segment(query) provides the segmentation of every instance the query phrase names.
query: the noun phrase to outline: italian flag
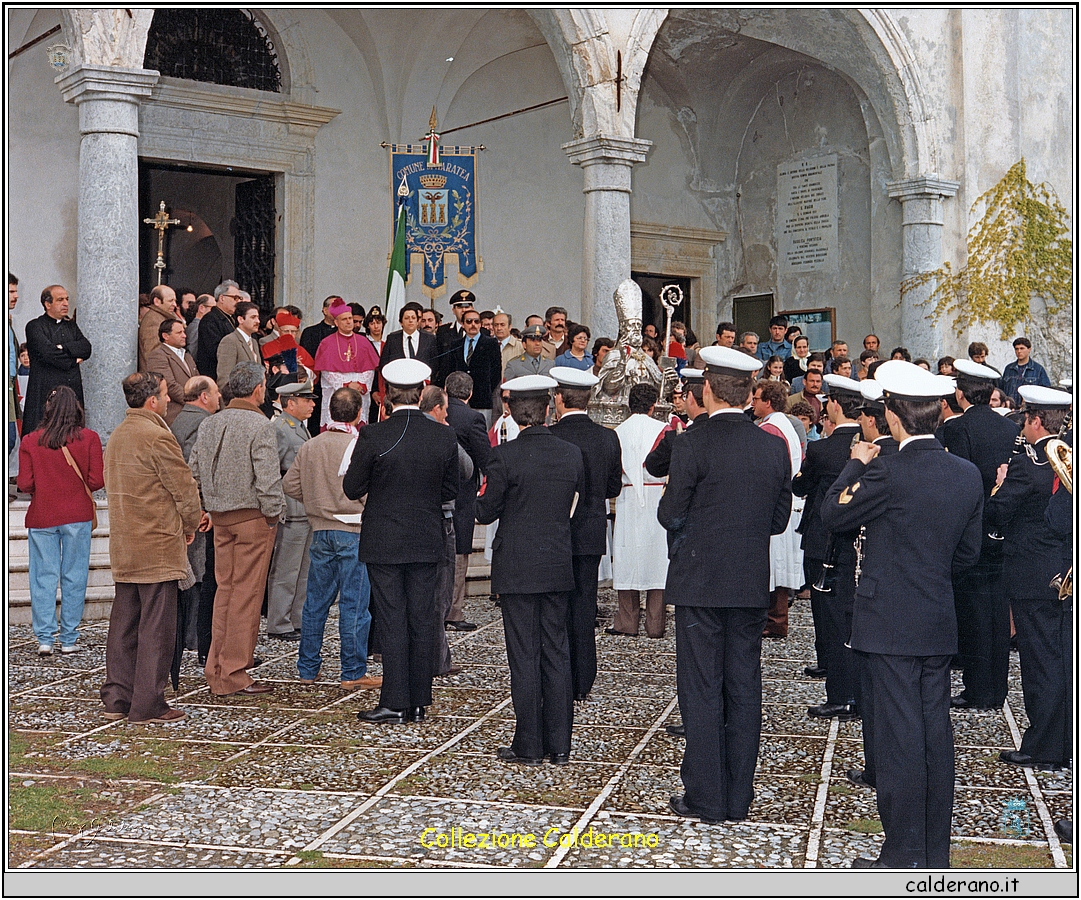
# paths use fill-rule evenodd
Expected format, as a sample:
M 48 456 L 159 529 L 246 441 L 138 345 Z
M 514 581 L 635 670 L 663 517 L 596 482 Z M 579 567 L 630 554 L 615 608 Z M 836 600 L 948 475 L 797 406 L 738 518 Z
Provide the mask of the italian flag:
M 393 249 L 389 268 L 385 306 L 388 328 L 396 328 L 399 320 L 399 316 L 405 302 L 406 225 L 406 209 L 404 199 L 398 203 L 398 211 Z

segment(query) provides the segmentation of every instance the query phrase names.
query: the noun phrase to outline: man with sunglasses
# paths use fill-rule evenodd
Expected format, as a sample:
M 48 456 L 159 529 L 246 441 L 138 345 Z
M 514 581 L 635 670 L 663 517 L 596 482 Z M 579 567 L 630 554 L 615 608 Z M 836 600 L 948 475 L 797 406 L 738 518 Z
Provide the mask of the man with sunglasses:
M 481 328 L 480 313 L 472 308 L 468 308 L 460 319 L 463 329 L 461 339 L 453 344 L 444 357 L 444 384 L 450 372 L 466 372 L 471 376 L 473 383 L 472 395 L 469 400 L 469 407 L 484 415 L 486 431 L 492 424 L 493 395 L 501 381 L 502 361 L 499 342 Z

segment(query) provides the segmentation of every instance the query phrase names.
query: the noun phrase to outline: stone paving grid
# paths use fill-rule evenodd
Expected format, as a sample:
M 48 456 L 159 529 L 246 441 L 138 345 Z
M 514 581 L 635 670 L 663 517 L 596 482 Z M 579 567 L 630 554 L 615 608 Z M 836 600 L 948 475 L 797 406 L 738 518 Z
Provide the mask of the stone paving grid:
M 599 675 L 590 702 L 576 707 L 572 763 L 565 767 L 516 768 L 495 760 L 494 749 L 508 744 L 514 728 L 501 624 L 496 608 L 480 598 L 470 600 L 470 615 L 483 626 L 477 632 L 448 635 L 463 673 L 436 682 L 435 701 L 424 726 L 366 728 L 355 722 L 355 711 L 373 705 L 373 692 L 343 692 L 336 683 L 335 621 L 328 622 L 324 680 L 309 689 L 295 683 L 295 646 L 266 641 L 256 651 L 267 660 L 258 677 L 275 682 L 276 692 L 259 700 L 211 697 L 191 653 L 185 655 L 180 692 L 169 699 L 190 714 L 182 724 L 158 729 L 103 722 L 96 692 L 103 676 L 105 623 L 82 626 L 84 654 L 40 660 L 29 628 L 9 628 L 9 726 L 55 742 L 50 755 L 57 763 L 140 751 L 145 743 L 211 761 L 211 772 L 156 796 L 152 803 L 82 833 L 35 835 L 39 852 L 23 867 L 206 868 L 273 868 L 303 865 L 297 851 L 318 851 L 335 864 L 398 867 L 798 867 L 847 868 L 855 855 L 878 855 L 877 813 L 873 793 L 848 784 L 843 771 L 863 765 L 859 723 L 842 723 L 832 737 L 829 723 L 806 717 L 806 705 L 822 701 L 823 684 L 803 677 L 813 637 L 807 603 L 792 607 L 790 639 L 763 644 L 764 723 L 755 799 L 748 823 L 710 826 L 671 815 L 666 799 L 682 790 L 678 774 L 683 742 L 664 733 L 663 724 L 677 719 L 671 620 L 667 639 L 598 637 Z M 1012 839 L 1000 829 L 1007 801 L 1024 799 L 1033 828 L 1024 842 L 1061 868 L 1066 864 L 1053 835 L 1045 834 L 1039 808 L 1045 804 L 1052 820 L 1072 813 L 1073 772 L 1037 773 L 1034 778 L 996 761 L 998 750 L 1015 746 L 1009 715 L 954 713 L 958 756 L 953 841 Z M 656 835 L 656 847 L 558 846 L 558 837 L 576 827 L 588 831 Z M 1015 657 L 1010 675 L 1017 682 L 1007 701 L 1015 728 L 1026 726 Z M 489 833 L 489 846 L 462 847 L 461 833 Z M 833 759 L 824 804 L 818 805 L 825 758 Z M 615 604 L 610 592 L 602 594 L 602 617 Z M 42 769 L 22 781 L 61 777 Z

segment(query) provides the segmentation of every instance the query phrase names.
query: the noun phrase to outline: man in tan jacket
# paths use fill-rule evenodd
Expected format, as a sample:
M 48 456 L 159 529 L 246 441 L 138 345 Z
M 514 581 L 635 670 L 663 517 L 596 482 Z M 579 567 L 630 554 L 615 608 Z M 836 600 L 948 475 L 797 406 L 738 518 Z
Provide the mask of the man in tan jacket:
M 138 371 L 147 371 L 147 357 L 160 344 L 159 329 L 162 322 L 172 320 L 178 321 L 184 324 L 184 320 L 177 311 L 177 302 L 175 291 L 167 285 L 158 285 L 153 288 L 150 295 L 152 304 L 139 322 L 138 339 Z
M 266 388 L 263 365 L 251 361 L 236 364 L 226 386 L 233 399 L 225 409 L 201 423 L 188 462 L 202 492 L 204 503 L 213 520 L 216 591 L 214 603 L 211 645 L 204 672 L 213 695 L 270 693 L 274 686 L 254 681 L 247 673 L 257 641 L 261 607 L 278 524 L 286 504 L 282 490 L 275 428 L 260 409 Z
M 169 707 L 163 695 L 175 646 L 177 619 L 177 585 L 188 573 L 186 549 L 197 529 L 209 528 L 209 519 L 200 509 L 199 491 L 177 442 L 162 418 L 168 403 L 165 381 L 155 373 L 134 373 L 122 381 L 129 410 L 108 441 L 104 456 L 104 478 L 110 506 L 109 552 L 116 592 L 111 611 L 106 654 L 106 680 L 100 692 L 108 720 L 126 718 L 135 724 L 175 722 L 185 717 L 185 712 Z
M 187 335 L 184 322 L 174 319 L 161 321 L 158 329 L 160 344 L 148 354 L 143 371 L 154 372 L 162 376 L 166 383 L 169 402 L 164 418 L 170 427 L 185 405 L 185 386 L 188 380 L 199 374 L 194 358 L 186 351 Z

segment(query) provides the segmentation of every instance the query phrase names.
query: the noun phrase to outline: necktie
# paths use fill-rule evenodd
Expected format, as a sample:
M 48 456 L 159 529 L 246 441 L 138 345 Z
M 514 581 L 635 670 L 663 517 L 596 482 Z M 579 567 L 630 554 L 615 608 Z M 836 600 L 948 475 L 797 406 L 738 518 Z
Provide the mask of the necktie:
M 503 444 L 507 442 L 507 429 L 505 417 L 501 423 L 500 430 L 500 438 L 499 443 Z
M 471 360 L 473 354 L 475 338 L 470 338 L 466 343 L 466 349 L 465 360 L 468 364 Z
M 413 337 L 411 334 L 407 336 L 407 358 L 414 358 L 415 354 L 413 343 Z

